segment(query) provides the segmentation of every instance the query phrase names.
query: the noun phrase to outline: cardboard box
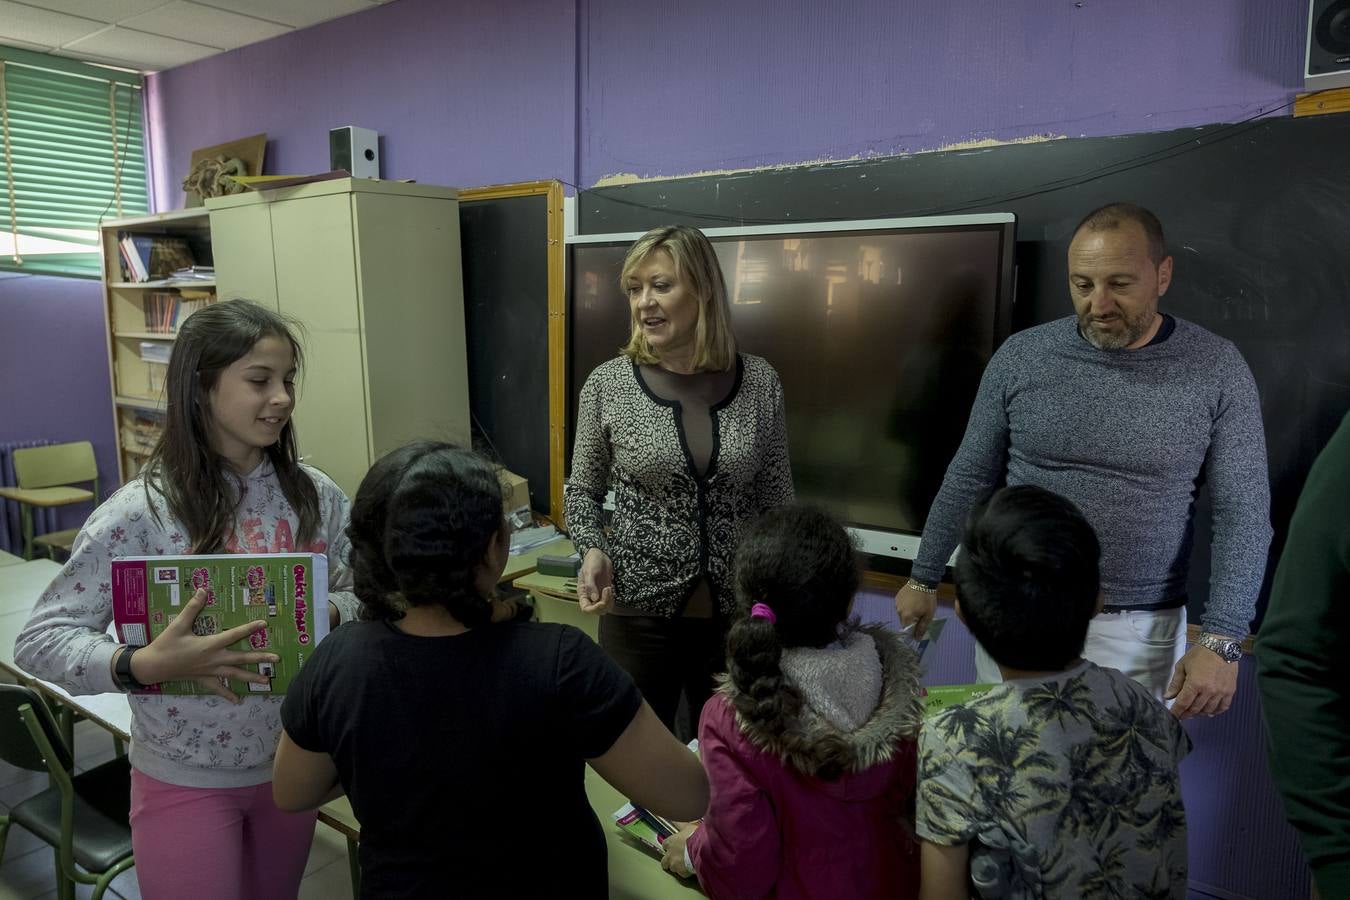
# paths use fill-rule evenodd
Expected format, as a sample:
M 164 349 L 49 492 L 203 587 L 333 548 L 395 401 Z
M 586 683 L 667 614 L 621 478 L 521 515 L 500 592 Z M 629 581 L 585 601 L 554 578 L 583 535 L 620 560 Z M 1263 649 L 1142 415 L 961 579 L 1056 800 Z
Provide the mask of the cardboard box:
M 530 507 L 530 499 L 527 479 L 503 468 L 499 473 L 503 494 L 504 513 L 509 515 L 520 507 Z

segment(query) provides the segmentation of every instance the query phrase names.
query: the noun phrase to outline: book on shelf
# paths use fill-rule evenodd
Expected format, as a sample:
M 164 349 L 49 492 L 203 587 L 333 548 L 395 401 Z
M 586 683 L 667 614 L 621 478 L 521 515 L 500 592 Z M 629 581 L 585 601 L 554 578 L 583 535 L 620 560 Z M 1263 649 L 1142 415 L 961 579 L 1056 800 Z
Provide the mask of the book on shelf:
M 215 271 L 213 266 L 194 265 L 177 269 L 170 273 L 168 279 L 175 281 L 213 281 L 215 277 Z
M 160 341 L 140 341 L 139 346 L 139 356 L 143 361 L 168 365 L 171 351 L 171 345 Z
M 123 232 L 118 234 L 118 244 L 125 280 L 134 283 L 143 283 L 168 277 L 173 271 L 194 266 L 195 261 L 191 247 L 186 238 L 180 236 Z
M 149 454 L 157 444 L 163 431 L 163 417 L 142 410 L 132 410 L 122 412 L 120 431 L 122 448 L 141 455 Z
M 160 334 L 175 334 L 183 322 L 193 313 L 215 301 L 215 294 L 209 291 L 193 290 L 184 290 L 176 292 L 148 292 L 143 301 L 146 332 Z
M 280 658 L 277 662 L 242 666 L 269 676 L 269 684 L 257 684 L 229 678 L 229 686 L 237 695 L 258 694 L 281 696 L 329 630 L 327 557 L 322 554 L 296 553 L 292 554 L 230 554 L 187 556 L 132 557 L 113 559 L 111 577 L 114 621 L 119 641 L 138 646 L 149 644 L 165 631 L 198 589 L 206 589 L 208 599 L 192 625 L 194 635 L 215 635 L 252 621 L 265 621 L 266 627 L 231 645 L 235 650 L 272 652 Z M 210 690 L 194 681 L 171 681 L 148 686 L 139 693 L 179 695 L 210 694 Z

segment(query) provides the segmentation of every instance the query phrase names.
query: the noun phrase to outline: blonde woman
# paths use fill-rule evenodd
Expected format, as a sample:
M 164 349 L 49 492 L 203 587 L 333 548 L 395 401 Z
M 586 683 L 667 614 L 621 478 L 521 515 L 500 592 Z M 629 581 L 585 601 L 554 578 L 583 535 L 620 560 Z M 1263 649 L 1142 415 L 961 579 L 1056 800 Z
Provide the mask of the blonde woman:
M 663 722 L 673 730 L 681 696 L 695 717 L 711 693 L 713 676 L 724 669 L 726 624 L 736 608 L 730 582 L 731 563 L 741 526 L 767 510 L 793 501 L 782 391 L 776 371 L 762 358 L 737 352 L 722 273 L 712 246 L 699 229 L 669 225 L 649 231 L 629 249 L 619 281 L 629 303 L 632 336 L 620 355 L 593 370 L 581 390 L 571 473 L 565 492 L 565 519 L 583 561 L 577 582 L 582 610 L 601 615 L 600 643 L 631 676 Z M 609 533 L 601 525 L 602 502 L 611 488 L 615 495 L 615 511 Z

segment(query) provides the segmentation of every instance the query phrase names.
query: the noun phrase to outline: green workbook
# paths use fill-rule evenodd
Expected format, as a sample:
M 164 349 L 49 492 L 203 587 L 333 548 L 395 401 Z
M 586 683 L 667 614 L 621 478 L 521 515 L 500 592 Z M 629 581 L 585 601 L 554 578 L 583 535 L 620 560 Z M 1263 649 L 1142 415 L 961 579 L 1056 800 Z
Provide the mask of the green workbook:
M 116 558 L 111 565 L 114 620 L 120 641 L 137 647 L 150 643 L 174 621 L 199 588 L 207 591 L 206 603 L 192 625 L 192 631 L 199 636 L 218 634 L 255 620 L 265 620 L 266 626 L 232 645 L 234 649 L 265 651 L 278 655 L 279 661 L 245 666 L 269 676 L 269 684 L 257 684 L 229 678 L 229 688 L 241 697 L 247 694 L 283 695 L 296 674 L 329 630 L 327 557 L 322 554 L 296 553 L 288 554 L 236 554 Z M 208 688 L 193 681 L 171 681 L 148 686 L 142 693 L 185 695 L 212 693 Z

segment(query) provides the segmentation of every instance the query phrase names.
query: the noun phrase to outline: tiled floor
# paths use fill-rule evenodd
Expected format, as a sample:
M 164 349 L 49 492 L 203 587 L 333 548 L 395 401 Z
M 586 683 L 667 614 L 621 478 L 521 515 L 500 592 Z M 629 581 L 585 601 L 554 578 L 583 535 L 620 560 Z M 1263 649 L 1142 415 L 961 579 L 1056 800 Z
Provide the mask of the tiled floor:
M 46 900 L 57 897 L 54 853 L 47 845 L 21 827 L 12 826 L 0 866 L 0 900 Z M 318 825 L 300 894 L 301 900 L 339 900 L 352 896 L 345 841 L 338 833 L 323 825 Z M 46 774 L 19 769 L 0 760 L 0 811 L 7 812 L 11 805 L 45 789 L 48 783 Z M 90 722 L 82 722 L 76 726 L 77 771 L 104 763 L 114 755 L 112 741 L 107 732 Z M 140 896 L 134 866 L 113 882 L 107 898 L 137 900 Z M 93 888 L 80 885 L 76 897 L 89 898 Z

